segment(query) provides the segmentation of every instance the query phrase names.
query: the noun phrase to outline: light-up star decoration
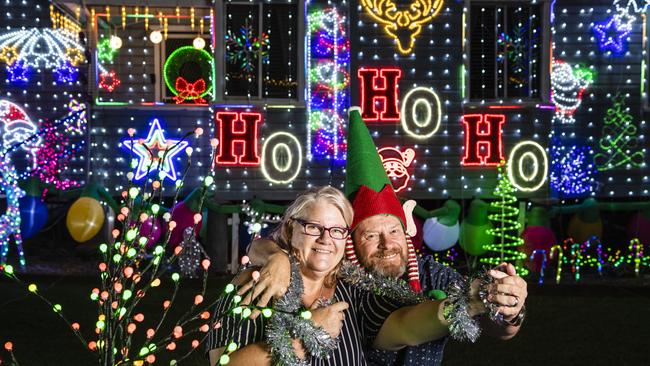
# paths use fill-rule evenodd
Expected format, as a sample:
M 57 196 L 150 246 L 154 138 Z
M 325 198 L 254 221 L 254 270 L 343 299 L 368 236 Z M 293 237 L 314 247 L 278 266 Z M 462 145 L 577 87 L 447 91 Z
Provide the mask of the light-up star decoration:
M 160 123 L 158 119 L 154 119 L 151 123 L 147 138 L 136 140 L 129 138 L 122 141 L 123 147 L 134 153 L 138 160 L 135 170 L 134 180 L 140 180 L 148 175 L 148 173 L 157 170 L 161 180 L 168 179 L 175 182 L 178 178 L 176 172 L 172 159 L 181 152 L 185 150 L 189 143 L 187 141 L 174 139 L 166 139 L 164 135 L 165 131 L 161 127 Z
M 608 20 L 602 23 L 598 23 L 594 24 L 593 29 L 598 37 L 598 39 L 601 51 L 611 51 L 616 54 L 622 53 L 624 49 L 624 43 L 632 30 L 632 24 L 635 18 L 625 13 L 623 14 L 617 14 L 613 16 Z

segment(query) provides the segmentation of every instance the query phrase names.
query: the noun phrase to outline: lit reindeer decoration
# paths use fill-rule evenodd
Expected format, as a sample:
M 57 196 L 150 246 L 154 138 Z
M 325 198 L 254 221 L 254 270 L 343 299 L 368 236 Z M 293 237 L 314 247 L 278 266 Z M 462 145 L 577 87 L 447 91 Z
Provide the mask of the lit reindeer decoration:
M 360 2 L 367 12 L 377 23 L 382 24 L 385 31 L 396 40 L 399 51 L 403 54 L 407 54 L 413 50 L 416 37 L 420 34 L 423 25 L 427 23 L 437 15 L 442 8 L 443 0 L 414 0 L 405 10 L 398 10 L 396 4 L 391 0 L 360 0 Z

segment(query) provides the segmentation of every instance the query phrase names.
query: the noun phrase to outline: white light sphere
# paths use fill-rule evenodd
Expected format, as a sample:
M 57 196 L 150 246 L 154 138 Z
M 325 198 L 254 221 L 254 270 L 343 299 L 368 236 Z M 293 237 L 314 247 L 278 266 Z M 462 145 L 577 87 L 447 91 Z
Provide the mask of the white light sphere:
M 154 31 L 152 31 L 149 36 L 150 41 L 155 44 L 159 44 L 162 41 L 163 37 L 160 31 L 156 30 Z
M 197 49 L 203 49 L 205 46 L 205 41 L 202 37 L 198 37 L 198 35 L 193 41 L 193 47 Z
M 113 50 L 121 48 L 123 43 L 121 38 L 117 36 L 114 35 L 110 37 L 110 46 Z

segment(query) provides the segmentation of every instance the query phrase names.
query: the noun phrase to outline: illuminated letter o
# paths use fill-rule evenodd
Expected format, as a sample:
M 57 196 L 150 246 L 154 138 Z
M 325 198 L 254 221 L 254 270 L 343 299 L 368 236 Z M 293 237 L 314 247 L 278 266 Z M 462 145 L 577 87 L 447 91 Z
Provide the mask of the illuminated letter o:
M 401 104 L 401 124 L 406 133 L 416 138 L 421 139 L 428 138 L 434 135 L 440 127 L 441 115 L 441 105 L 437 94 L 430 89 L 425 87 L 417 87 L 410 90 L 404 97 Z M 423 110 L 425 116 L 418 116 L 418 110 Z
M 298 139 L 294 136 L 285 132 L 276 132 L 267 138 L 262 149 L 261 169 L 266 179 L 274 183 L 278 183 L 287 184 L 293 181 L 299 173 L 302 165 L 302 147 Z M 283 154 L 286 160 L 282 160 Z
M 508 161 L 508 174 L 510 182 L 519 190 L 525 192 L 534 192 L 541 188 L 546 181 L 548 174 L 548 159 L 545 149 L 537 143 L 532 141 L 523 141 L 516 145 L 509 154 Z

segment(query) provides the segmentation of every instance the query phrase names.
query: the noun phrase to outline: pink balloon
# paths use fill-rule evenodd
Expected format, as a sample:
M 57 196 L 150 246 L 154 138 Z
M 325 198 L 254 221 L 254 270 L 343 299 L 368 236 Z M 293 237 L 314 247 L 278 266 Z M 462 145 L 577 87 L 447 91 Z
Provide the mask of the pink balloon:
M 631 218 L 627 228 L 629 239 L 631 240 L 636 238 L 639 239 L 640 243 L 646 245 L 650 245 L 650 219 L 645 217 L 642 212 L 636 212 Z M 620 246 L 625 246 L 629 244 L 629 243 L 622 242 Z
M 150 217 L 140 225 L 140 237 L 147 237 L 148 239 L 146 246 L 147 249 L 151 249 L 157 244 L 159 239 L 161 235 L 161 225 L 158 217 L 155 218 L 155 222 L 152 217 Z
M 169 242 L 169 247 L 174 248 L 182 241 L 183 237 L 183 233 L 185 229 L 194 225 L 194 214 L 196 213 L 189 209 L 183 202 L 179 202 L 174 206 L 172 215 L 171 220 L 176 222 L 176 227 L 172 230 L 171 235 Z M 195 228 L 195 232 L 197 236 L 201 228 L 202 222 L 199 222 Z
M 524 251 L 530 258 L 530 256 L 534 250 L 545 250 L 547 257 L 550 253 L 550 248 L 557 243 L 557 239 L 554 233 L 550 228 L 543 226 L 527 226 L 522 233 L 522 237 L 524 240 Z M 537 256 L 533 264 L 528 261 L 526 262 L 529 268 L 539 273 L 541 266 L 541 257 Z

